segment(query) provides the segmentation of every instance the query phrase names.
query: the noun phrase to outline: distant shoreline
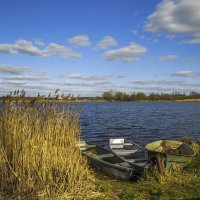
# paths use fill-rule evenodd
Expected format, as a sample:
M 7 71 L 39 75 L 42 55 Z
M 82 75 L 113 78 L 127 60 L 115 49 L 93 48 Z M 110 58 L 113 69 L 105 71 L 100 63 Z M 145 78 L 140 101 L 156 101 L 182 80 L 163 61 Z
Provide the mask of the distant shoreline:
M 98 103 L 109 102 L 200 102 L 200 99 L 192 99 L 176 100 L 152 100 L 154 101 L 149 100 L 145 100 L 131 101 L 117 101 L 115 100 L 111 101 L 103 100 L 99 100 L 83 99 L 84 100 L 80 99 L 69 100 L 57 99 L 44 99 L 30 98 L 32 99 L 28 98 L 22 99 L 18 98 L 20 99 L 12 99 L 12 101 L 19 102 L 28 102 L 32 101 L 37 102 L 62 102 L 60 103 L 69 102 L 94 102 Z M 3 100 L 1 97 L 0 100 L 1 104 L 3 101 Z M 8 101 L 7 98 L 6 101 Z
M 112 103 L 117 102 L 200 102 L 200 99 L 187 99 L 185 100 L 153 100 L 155 101 L 148 100 L 128 101 L 114 101 L 98 100 L 75 100 L 75 102 L 98 102 L 96 103 L 100 102 L 98 103 L 107 102 L 112 102 L 110 103 L 114 102 Z
M 188 99 L 184 100 L 156 100 L 152 101 L 148 100 L 132 101 L 114 101 L 98 100 L 78 100 L 74 102 L 98 102 L 96 103 L 100 102 L 98 103 L 109 102 L 113 103 L 116 102 L 125 102 L 123 103 L 128 102 L 200 102 L 200 99 Z

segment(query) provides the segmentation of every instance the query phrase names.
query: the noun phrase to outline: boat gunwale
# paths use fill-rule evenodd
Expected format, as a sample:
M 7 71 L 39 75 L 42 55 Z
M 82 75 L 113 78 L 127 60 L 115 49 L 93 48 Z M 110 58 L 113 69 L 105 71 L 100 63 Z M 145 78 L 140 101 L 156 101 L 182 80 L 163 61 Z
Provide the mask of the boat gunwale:
M 157 153 L 162 154 L 167 154 L 176 156 L 193 157 L 196 155 L 196 151 L 189 145 L 181 141 L 166 139 L 163 139 L 159 140 L 149 143 L 145 145 L 145 149 L 149 152 Z M 187 146 L 187 147 L 193 151 L 193 154 L 189 155 L 183 155 L 171 152 L 162 152 L 153 150 L 149 150 L 147 147 L 147 145 L 155 143 L 161 141 L 165 141 L 163 140 L 168 141 L 173 141 L 181 143 L 182 146 L 183 144 Z M 158 147 L 157 147 L 158 149 L 161 145 Z

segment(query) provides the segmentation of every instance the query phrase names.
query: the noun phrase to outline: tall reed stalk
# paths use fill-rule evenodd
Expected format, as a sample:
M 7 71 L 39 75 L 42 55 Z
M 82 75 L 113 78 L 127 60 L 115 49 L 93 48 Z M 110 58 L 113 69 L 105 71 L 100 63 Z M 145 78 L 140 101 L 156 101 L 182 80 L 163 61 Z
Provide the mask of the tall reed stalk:
M 88 169 L 86 159 L 82 156 L 77 144 L 79 140 L 80 133 L 78 120 L 80 112 L 76 109 L 71 109 L 69 105 L 63 109 L 59 104 L 46 103 L 46 105 L 35 102 L 24 102 L 13 103 L 12 99 L 8 99 L 1 105 L 0 118 L 0 197 L 14 199 L 64 199 L 89 199 L 94 188 L 93 187 L 94 176 Z

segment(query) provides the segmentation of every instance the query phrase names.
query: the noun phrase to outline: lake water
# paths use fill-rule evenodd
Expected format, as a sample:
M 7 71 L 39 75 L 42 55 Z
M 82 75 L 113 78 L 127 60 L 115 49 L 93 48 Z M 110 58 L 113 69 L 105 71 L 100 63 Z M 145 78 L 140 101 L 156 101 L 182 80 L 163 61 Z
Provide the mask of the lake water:
M 80 103 L 82 108 L 82 112 L 80 120 L 81 124 L 82 136 L 80 137 L 104 146 L 108 146 L 108 139 L 112 137 L 123 137 L 128 138 L 138 143 L 143 146 L 149 142 L 161 139 L 172 139 L 181 140 L 184 136 L 189 137 L 195 140 L 200 140 L 200 103 L 191 103 L 185 102 L 181 103 L 175 102 L 108 102 L 102 103 L 88 102 Z

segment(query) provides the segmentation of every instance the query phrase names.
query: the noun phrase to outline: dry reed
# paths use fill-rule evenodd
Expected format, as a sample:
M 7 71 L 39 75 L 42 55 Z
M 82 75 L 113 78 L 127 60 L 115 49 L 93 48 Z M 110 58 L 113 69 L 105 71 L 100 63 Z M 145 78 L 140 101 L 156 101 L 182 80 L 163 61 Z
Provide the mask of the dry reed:
M 69 105 L 63 109 L 59 104 L 48 103 L 44 104 L 35 102 L 24 102 L 13 103 L 12 98 L 6 100 L 1 107 L 0 116 L 0 198 L 11 199 L 90 199 L 93 189 L 94 177 L 91 171 L 88 170 L 86 159 L 82 156 L 77 144 L 80 134 L 78 119 L 79 121 L 79 110 L 70 107 Z

